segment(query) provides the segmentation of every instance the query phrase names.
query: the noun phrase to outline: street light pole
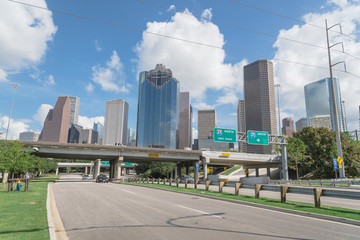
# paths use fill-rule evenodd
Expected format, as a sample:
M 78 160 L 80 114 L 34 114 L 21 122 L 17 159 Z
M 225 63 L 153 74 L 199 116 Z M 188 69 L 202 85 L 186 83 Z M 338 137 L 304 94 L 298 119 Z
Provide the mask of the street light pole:
M 279 129 L 278 133 L 280 136 L 282 132 L 281 129 L 281 122 L 280 118 L 281 119 L 280 115 L 280 111 L 279 96 L 279 90 L 280 84 L 275 84 L 274 87 L 277 88 L 277 95 L 278 115 Z
M 9 117 L 7 129 L 6 133 L 5 140 L 7 140 L 8 134 L 9 129 L 10 125 L 11 118 L 13 105 L 15 92 L 16 87 L 20 86 L 19 85 L 18 83 L 11 83 L 11 84 L 14 88 L 13 93 L 11 105 Z

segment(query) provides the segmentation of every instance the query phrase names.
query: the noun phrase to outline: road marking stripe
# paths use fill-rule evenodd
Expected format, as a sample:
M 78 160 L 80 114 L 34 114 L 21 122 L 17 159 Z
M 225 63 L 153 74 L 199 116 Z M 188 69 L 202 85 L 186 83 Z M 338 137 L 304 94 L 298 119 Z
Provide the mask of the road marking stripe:
M 119 189 L 122 191 L 136 195 L 136 193 L 134 192 L 122 189 Z
M 180 205 L 176 205 L 179 207 L 187 209 L 203 214 L 211 216 L 222 219 L 224 218 L 210 213 L 205 212 L 195 209 L 187 207 Z

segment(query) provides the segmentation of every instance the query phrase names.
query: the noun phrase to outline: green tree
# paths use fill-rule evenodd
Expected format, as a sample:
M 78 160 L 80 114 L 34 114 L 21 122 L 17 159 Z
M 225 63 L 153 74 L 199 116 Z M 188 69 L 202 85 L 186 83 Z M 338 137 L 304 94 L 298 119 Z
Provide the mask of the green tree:
M 17 174 L 17 175 L 26 173 L 31 166 L 32 164 L 30 153 L 25 150 L 24 151 L 24 147 L 20 142 L 16 141 L 9 142 L 3 141 L 1 141 L 0 148 L 0 158 L 2 159 L 0 167 L 1 170 L 9 172 L 11 174 Z
M 288 167 L 288 168 L 296 171 L 297 180 L 298 178 L 299 180 L 299 175 L 302 176 L 307 173 L 306 171 L 302 169 L 302 165 L 306 166 L 305 165 L 307 157 L 306 154 L 306 150 L 307 146 L 305 144 L 301 139 L 295 137 L 287 139 L 287 143 Z
M 174 168 L 175 167 L 175 163 L 161 162 L 154 162 L 150 163 L 142 163 L 138 164 L 135 168 L 136 173 L 144 175 L 146 177 L 152 177 L 156 178 L 160 177 L 166 177 L 167 175 L 167 173 L 171 172 Z

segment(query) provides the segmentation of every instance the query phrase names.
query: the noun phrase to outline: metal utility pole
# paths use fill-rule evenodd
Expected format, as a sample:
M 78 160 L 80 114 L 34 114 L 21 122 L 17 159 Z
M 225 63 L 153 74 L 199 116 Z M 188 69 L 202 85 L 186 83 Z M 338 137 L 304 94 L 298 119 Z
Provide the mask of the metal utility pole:
M 325 19 L 326 29 L 327 43 L 328 51 L 329 65 L 331 84 L 332 104 L 330 104 L 332 110 L 334 115 L 333 128 L 335 129 L 335 133 L 337 149 L 337 153 L 340 158 L 343 159 L 342 166 L 342 168 L 339 168 L 339 172 L 340 178 L 345 178 L 344 161 L 343 157 L 341 140 L 340 135 L 339 126 L 338 111 L 336 101 L 335 89 L 332 70 L 332 67 L 342 62 L 340 62 L 333 64 L 332 65 L 331 58 L 330 48 L 340 43 L 333 44 L 335 45 L 330 46 L 328 33 L 331 28 L 337 25 L 339 25 L 341 31 L 341 27 L 339 23 L 330 27 L 328 27 L 327 22 Z
M 9 128 L 10 126 L 11 117 L 12 113 L 13 104 L 15 92 L 16 87 L 17 87 L 20 85 L 16 83 L 11 83 L 12 86 L 14 86 L 13 94 L 12 99 L 10 111 L 8 123 L 7 129 L 6 133 L 5 140 L 7 140 Z
M 278 111 L 278 115 L 279 129 L 278 134 L 280 135 L 282 134 L 281 125 L 280 109 L 279 98 L 279 90 L 280 84 L 275 84 L 274 87 L 277 88 L 277 99 Z

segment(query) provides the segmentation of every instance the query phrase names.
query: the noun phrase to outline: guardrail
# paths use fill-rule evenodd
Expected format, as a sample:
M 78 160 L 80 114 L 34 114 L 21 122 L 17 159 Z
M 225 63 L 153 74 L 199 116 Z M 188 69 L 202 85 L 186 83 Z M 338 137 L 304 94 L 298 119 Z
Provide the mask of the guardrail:
M 212 185 L 219 186 L 219 192 L 223 192 L 223 186 L 234 187 L 234 194 L 238 196 L 241 188 L 251 189 L 255 189 L 255 198 L 260 198 L 260 190 L 279 192 L 280 194 L 280 198 L 282 203 L 286 203 L 286 194 L 289 193 L 312 195 L 314 196 L 314 201 L 315 207 L 320 207 L 321 203 L 320 199 L 322 195 L 323 196 L 347 199 L 360 200 L 360 191 L 354 191 L 338 189 L 329 189 L 317 187 L 311 188 L 313 187 L 289 186 L 289 184 L 284 185 L 274 184 L 264 184 L 246 185 L 239 182 L 220 182 L 185 180 L 175 179 L 171 179 L 163 178 L 165 179 L 145 178 L 121 178 L 114 181 L 127 182 L 149 183 L 152 184 L 162 184 L 171 186 L 174 184 L 178 188 L 180 183 L 184 183 L 186 188 L 188 188 L 189 184 L 194 184 L 194 188 L 197 189 L 199 185 L 205 185 L 205 190 L 209 192 L 209 186 Z M 287 180 L 282 182 L 288 182 Z

